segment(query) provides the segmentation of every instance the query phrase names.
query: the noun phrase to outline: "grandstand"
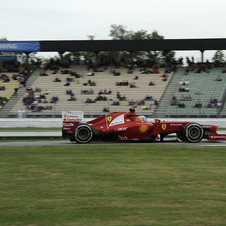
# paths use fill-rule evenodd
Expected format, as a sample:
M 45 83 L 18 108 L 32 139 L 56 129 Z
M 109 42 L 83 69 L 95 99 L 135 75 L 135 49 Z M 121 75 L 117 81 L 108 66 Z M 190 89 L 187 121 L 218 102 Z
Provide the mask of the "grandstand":
M 152 96 L 155 100 L 160 101 L 164 92 L 167 88 L 168 84 L 172 77 L 173 72 L 167 73 L 168 76 L 167 81 L 163 81 L 162 75 L 163 75 L 166 69 L 164 68 L 159 68 L 159 73 L 146 74 L 142 74 L 139 67 L 133 70 L 133 74 L 128 74 L 128 68 L 122 67 L 116 68 L 112 66 L 106 68 L 102 67 L 98 69 L 103 72 L 95 72 L 95 76 L 88 76 L 87 73 L 92 72 L 92 69 L 88 70 L 86 65 L 75 65 L 70 67 L 70 71 L 76 71 L 77 75 L 81 75 L 84 77 L 76 78 L 68 74 L 62 74 L 63 67 L 53 74 L 54 71 L 49 69 L 45 73 L 49 76 L 39 76 L 31 86 L 32 90 L 36 90 L 35 95 L 45 94 L 48 103 L 38 103 L 37 106 L 49 106 L 51 109 L 39 111 L 36 108 L 31 110 L 23 103 L 23 99 L 29 94 L 25 93 L 9 113 L 11 117 L 15 116 L 18 110 L 26 110 L 28 117 L 49 116 L 53 116 L 61 117 L 61 111 L 80 110 L 85 111 L 85 115 L 96 116 L 106 114 L 103 110 L 105 108 L 109 108 L 109 111 L 126 111 L 135 105 L 129 105 L 129 102 L 135 102 L 139 103 L 139 101 L 144 100 L 144 104 L 136 106 L 136 110 L 139 114 L 152 115 L 157 105 L 152 105 L 151 109 L 143 110 L 143 106 L 150 107 L 150 100 L 147 100 L 147 96 Z M 88 98 L 94 100 L 99 96 L 104 96 L 108 99 L 105 101 L 97 101 L 94 103 L 84 103 Z M 122 83 L 126 81 L 129 83 L 135 83 L 136 87 L 131 89 L 129 85 L 125 86 L 121 85 L 116 86 L 116 82 Z M 77 100 L 75 101 L 69 101 L 70 95 L 65 94 L 67 90 L 71 90 L 74 94 Z M 93 94 L 81 94 L 82 89 L 88 91 L 92 88 Z M 100 90 L 104 91 L 105 90 L 111 91 L 111 94 L 106 94 L 98 95 Z M 51 103 L 52 97 L 57 97 L 60 99 L 55 103 Z M 67 77 L 71 79 L 70 86 L 65 86 Z M 96 82 L 96 86 L 91 86 L 88 84 L 88 80 Z M 121 75 L 119 76 L 115 76 L 109 72 L 114 70 Z M 114 101 L 118 101 L 121 105 L 112 105 Z M 116 94 L 119 93 L 123 100 L 120 101 Z M 62 82 L 53 82 L 57 77 Z M 155 85 L 153 86 L 148 86 L 151 80 Z M 138 79 L 134 80 L 137 75 Z
M 26 117 L 61 117 L 61 111 L 75 111 L 80 110 L 84 111 L 86 117 L 98 117 L 107 113 L 103 110 L 107 108 L 110 112 L 117 111 L 128 111 L 129 108 L 136 107 L 137 114 L 143 114 L 149 117 L 161 118 L 168 117 L 226 117 L 225 95 L 226 91 L 226 74 L 222 72 L 226 69 L 222 67 L 213 67 L 207 72 L 202 72 L 198 73 L 193 67 L 186 75 L 184 67 L 178 67 L 176 72 L 171 71 L 166 73 L 166 67 L 158 67 L 159 73 L 143 73 L 143 68 L 137 67 L 130 70 L 126 67 L 104 66 L 98 67 L 98 71 L 94 72 L 94 68 L 87 68 L 87 65 L 82 65 L 72 64 L 69 68 L 59 67 L 57 71 L 53 68 L 48 68 L 44 73 L 48 76 L 43 76 L 43 69 L 38 69 L 31 75 L 27 81 L 26 87 L 23 87 L 15 78 L 15 73 L 7 72 L 10 82 L 0 81 L 0 87 L 5 85 L 5 90 L 0 90 L 0 97 L 7 97 L 8 101 L 4 102 L 0 108 L 0 117 L 18 117 L 18 111 L 26 111 Z M 24 101 L 29 95 L 29 89 L 34 91 L 34 96 L 37 102 L 33 107 Z M 177 104 L 171 105 L 172 96 L 176 96 Z M 214 99 L 221 104 L 213 106 L 209 103 Z M 105 89 L 111 93 L 104 93 L 99 95 L 99 90 L 105 91 Z M 163 74 L 167 74 L 167 81 L 163 81 Z M 69 86 L 65 86 L 67 78 L 70 78 Z M 146 97 L 151 97 L 159 103 L 157 104 L 149 99 Z M 130 88 L 130 83 L 135 83 L 136 88 Z M 14 97 L 15 88 L 19 88 L 17 95 Z M 87 98 L 96 102 L 94 103 L 87 103 Z M 70 89 L 74 94 L 74 96 L 67 94 Z M 120 74 L 114 77 L 112 70 Z M 104 96 L 107 100 L 95 100 Z M 62 82 L 53 82 L 57 77 Z M 53 97 L 57 97 L 59 101 L 53 101 Z M 88 73 L 94 73 L 94 76 L 89 76 Z M 96 86 L 91 86 L 90 83 L 94 82 Z M 196 104 L 201 104 L 201 107 L 195 107 Z M 120 105 L 112 105 L 117 101 Z M 189 85 L 185 85 L 186 81 L 189 81 Z M 155 85 L 149 86 L 152 81 Z M 180 80 L 184 85 L 178 84 Z M 144 69 L 151 71 L 153 68 Z M 40 95 L 46 97 L 41 99 Z M 75 77 L 73 73 L 69 72 L 77 73 Z M 86 94 L 82 93 L 86 89 Z M 88 92 L 92 90 L 92 95 Z M 129 84 L 124 85 L 125 81 Z M 62 71 L 68 71 L 66 74 Z M 70 100 L 74 98 L 75 96 L 76 100 Z M 219 77 L 221 81 L 217 81 Z M 144 106 L 148 107 L 144 110 Z
M 178 86 L 178 90 L 175 95 L 177 102 L 174 106 L 173 102 L 168 109 L 166 115 L 168 117 L 221 117 L 225 114 L 224 111 L 221 114 L 222 107 L 225 101 L 226 81 L 226 74 L 221 72 L 225 69 L 221 67 L 212 67 L 208 72 L 204 72 L 198 73 L 194 70 L 188 72 L 188 74 L 183 76 L 182 81 L 184 85 L 187 80 L 189 81 L 189 85 L 185 85 Z M 214 99 L 216 103 L 212 103 Z M 184 106 L 180 104 L 186 105 Z

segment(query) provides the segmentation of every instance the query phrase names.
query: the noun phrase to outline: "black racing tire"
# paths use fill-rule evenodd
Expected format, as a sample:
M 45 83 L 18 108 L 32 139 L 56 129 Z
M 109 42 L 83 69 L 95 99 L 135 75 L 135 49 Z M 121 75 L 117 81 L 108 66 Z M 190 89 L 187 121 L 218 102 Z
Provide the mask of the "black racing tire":
M 177 135 L 178 139 L 184 142 L 186 142 L 188 140 L 184 137 L 183 132 L 182 130 L 181 132 L 177 132 Z
M 73 134 L 74 138 L 77 143 L 81 143 L 83 144 L 88 143 L 92 140 L 93 136 L 93 129 L 87 124 L 78 124 L 74 129 Z
M 203 127 L 200 124 L 196 123 L 190 123 L 186 125 L 183 131 L 183 137 L 186 138 L 187 141 L 193 143 L 197 143 L 199 142 L 203 139 L 204 133 Z
M 75 138 L 72 136 L 70 136 L 70 141 L 73 142 L 75 141 Z

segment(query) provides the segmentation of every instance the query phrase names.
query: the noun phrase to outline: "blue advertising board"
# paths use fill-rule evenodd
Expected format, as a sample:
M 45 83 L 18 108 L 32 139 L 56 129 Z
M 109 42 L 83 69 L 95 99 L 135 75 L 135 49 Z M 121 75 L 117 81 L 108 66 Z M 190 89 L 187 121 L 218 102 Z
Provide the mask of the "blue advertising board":
M 0 52 L 36 52 L 40 51 L 40 42 L 38 41 L 0 41 Z
M 15 55 L 1 55 L 0 58 L 0 64 L 2 64 L 7 61 L 12 61 L 10 62 L 14 61 L 12 62 L 17 62 L 17 56 Z

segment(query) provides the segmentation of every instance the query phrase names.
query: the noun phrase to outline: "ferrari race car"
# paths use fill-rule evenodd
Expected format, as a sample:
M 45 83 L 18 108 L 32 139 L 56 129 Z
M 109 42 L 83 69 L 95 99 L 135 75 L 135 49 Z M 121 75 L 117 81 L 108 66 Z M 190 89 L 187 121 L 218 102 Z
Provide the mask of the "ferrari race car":
M 145 116 L 136 116 L 135 109 L 130 109 L 130 112 L 113 112 L 95 119 L 87 122 L 83 122 L 83 112 L 81 111 L 66 113 L 68 112 L 62 112 L 63 123 L 62 132 L 62 137 L 69 137 L 71 141 L 75 141 L 78 143 L 88 143 L 91 141 L 112 141 L 116 140 L 127 141 L 139 141 L 143 140 L 152 141 L 162 141 L 168 135 L 173 133 L 177 135 L 178 139 L 182 141 L 195 143 L 199 142 L 203 139 L 212 140 L 226 140 L 226 135 L 217 133 L 217 126 L 211 125 L 203 125 L 193 122 L 168 122 L 157 119 L 153 122 L 148 122 Z

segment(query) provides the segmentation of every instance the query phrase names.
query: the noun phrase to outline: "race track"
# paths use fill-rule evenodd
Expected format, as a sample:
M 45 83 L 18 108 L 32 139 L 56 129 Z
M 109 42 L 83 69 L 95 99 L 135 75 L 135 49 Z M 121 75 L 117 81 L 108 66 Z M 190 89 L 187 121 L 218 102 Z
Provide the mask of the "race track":
M 13 147 L 20 146 L 47 146 L 58 145 L 56 146 L 63 145 L 86 145 L 105 144 L 120 144 L 118 143 L 131 145 L 133 144 L 137 144 L 137 142 L 126 142 L 122 141 L 112 142 L 104 141 L 106 142 L 92 142 L 88 144 L 78 144 L 74 142 L 67 141 L 63 140 L 65 141 L 32 141 L 12 142 L 0 142 L 0 146 L 2 147 L 7 146 L 15 146 Z M 169 140 L 162 142 L 154 142 L 150 143 L 144 142 L 138 142 L 140 143 L 152 145 L 155 144 L 164 144 L 179 145 L 183 145 L 210 146 L 226 146 L 226 141 L 212 141 L 204 140 L 198 143 L 192 143 L 175 141 L 175 139 L 173 140 Z

